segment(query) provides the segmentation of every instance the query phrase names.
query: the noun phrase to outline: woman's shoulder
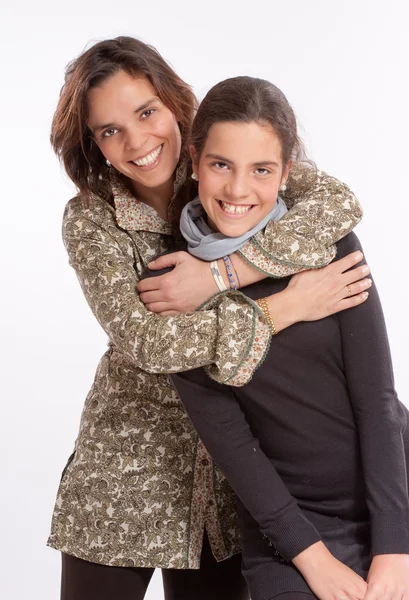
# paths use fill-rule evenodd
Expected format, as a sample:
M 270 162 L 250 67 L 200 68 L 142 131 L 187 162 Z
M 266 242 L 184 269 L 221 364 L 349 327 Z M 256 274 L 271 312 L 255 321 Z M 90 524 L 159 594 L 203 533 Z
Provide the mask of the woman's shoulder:
M 106 200 L 96 195 L 93 195 L 85 200 L 81 195 L 77 195 L 68 201 L 65 207 L 63 217 L 62 228 L 64 237 L 68 235 L 79 238 L 90 234 L 91 232 L 109 235 L 111 237 L 115 237 L 123 231 L 120 229 L 115 217 L 115 210 Z
M 65 207 L 63 217 L 63 228 L 68 223 L 76 222 L 77 224 L 84 223 L 93 224 L 98 227 L 106 228 L 106 227 L 119 229 L 115 216 L 115 209 L 104 199 L 99 196 L 93 194 L 89 198 L 85 199 L 80 195 L 78 195 L 69 200 Z
M 97 220 L 101 218 L 111 217 L 115 215 L 115 212 L 112 206 L 104 199 L 97 195 L 93 194 L 88 198 L 86 199 L 79 194 L 70 199 L 67 203 L 64 210 L 64 220 L 72 218 L 81 218 L 91 220 Z

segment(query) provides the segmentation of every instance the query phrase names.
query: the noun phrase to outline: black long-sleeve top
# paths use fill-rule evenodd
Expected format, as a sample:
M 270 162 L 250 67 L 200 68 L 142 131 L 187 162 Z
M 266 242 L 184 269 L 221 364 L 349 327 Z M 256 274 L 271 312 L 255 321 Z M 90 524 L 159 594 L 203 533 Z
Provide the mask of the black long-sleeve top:
M 406 428 L 408 411 L 399 401 L 395 392 L 391 359 L 382 310 L 376 289 L 373 284 L 367 301 L 360 306 L 314 322 L 300 322 L 281 332 L 273 339 L 270 351 L 250 383 L 240 388 L 217 384 L 200 369 L 173 375 L 173 381 L 200 436 L 243 503 L 282 556 L 288 560 L 321 538 L 305 515 L 304 510 L 351 520 L 370 520 L 372 554 L 409 553 L 409 506 L 407 472 L 409 434 Z M 268 279 L 243 289 L 243 293 L 254 299 L 282 291 L 289 281 Z M 338 243 L 337 259 L 361 248 L 356 235 L 352 233 Z

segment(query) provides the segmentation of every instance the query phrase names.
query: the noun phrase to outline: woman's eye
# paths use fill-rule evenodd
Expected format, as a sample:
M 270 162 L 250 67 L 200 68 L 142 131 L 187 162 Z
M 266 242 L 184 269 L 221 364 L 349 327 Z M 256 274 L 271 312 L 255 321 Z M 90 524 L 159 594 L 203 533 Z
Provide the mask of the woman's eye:
M 260 175 L 266 175 L 270 173 L 271 172 L 267 169 L 263 168 L 260 168 L 256 170 L 256 173 Z
M 141 115 L 141 119 L 143 119 L 147 118 L 152 115 L 155 111 L 155 109 L 146 109 Z
M 112 137 L 118 130 L 115 128 L 109 128 L 103 132 L 101 137 L 104 138 Z

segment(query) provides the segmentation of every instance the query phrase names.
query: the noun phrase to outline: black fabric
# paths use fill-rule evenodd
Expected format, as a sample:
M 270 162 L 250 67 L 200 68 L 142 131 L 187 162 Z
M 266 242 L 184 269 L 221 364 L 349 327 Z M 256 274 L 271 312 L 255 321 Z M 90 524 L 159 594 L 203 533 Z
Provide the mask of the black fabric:
M 62 554 L 62 567 L 61 600 L 143 600 L 154 570 L 150 568 L 116 567 L 97 564 L 82 560 L 67 554 Z M 218 563 L 213 557 L 207 537 L 205 535 L 201 559 L 201 568 L 197 570 L 162 569 L 162 574 L 165 600 L 249 600 L 246 583 L 241 573 L 241 555 L 236 555 L 224 561 Z
M 407 427 L 408 411 L 399 401 L 395 393 L 391 360 L 383 315 L 377 291 L 373 284 L 368 299 L 363 305 L 316 322 L 297 323 L 272 339 L 270 351 L 250 382 L 241 388 L 220 385 L 208 378 L 202 368 L 172 376 L 173 382 L 200 436 L 233 487 L 243 504 L 258 523 L 246 519 L 242 529 L 244 571 L 250 586 L 261 580 L 265 565 L 269 565 L 265 579 L 254 598 L 268 600 L 274 592 L 306 591 L 302 579 L 289 561 L 317 539 L 323 539 L 337 557 L 360 573 L 365 573 L 371 553 L 409 553 L 409 503 L 407 481 L 409 434 Z M 243 289 L 250 298 L 255 299 L 284 290 L 289 281 L 268 279 Z M 350 234 L 337 244 L 339 258 L 361 248 L 356 234 Z M 260 530 L 268 538 L 263 541 Z
M 313 594 L 294 592 L 288 592 L 280 594 L 271 597 L 270 600 L 276 599 L 279 600 L 312 600 L 316 599 L 316 596 L 311 595 Z

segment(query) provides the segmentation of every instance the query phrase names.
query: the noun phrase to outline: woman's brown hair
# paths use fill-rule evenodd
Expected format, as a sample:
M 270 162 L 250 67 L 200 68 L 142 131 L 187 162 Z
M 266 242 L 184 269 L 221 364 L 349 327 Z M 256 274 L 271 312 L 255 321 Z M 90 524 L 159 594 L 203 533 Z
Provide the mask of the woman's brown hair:
M 62 162 L 67 173 L 78 189 L 85 202 L 94 193 L 108 200 L 111 199 L 107 166 L 104 157 L 93 139 L 87 124 L 88 114 L 87 94 L 90 89 L 99 85 L 121 70 L 132 76 L 139 77 L 146 77 L 165 106 L 172 111 L 178 122 L 182 138 L 181 161 L 187 156 L 191 125 L 197 104 L 196 99 L 190 87 L 179 77 L 154 48 L 134 38 L 122 36 L 114 39 L 102 41 L 94 45 L 69 64 L 66 70 L 65 81 L 53 119 L 51 133 L 51 142 L 54 150 Z
M 283 165 L 291 159 L 300 162 L 311 162 L 307 159 L 303 144 L 297 133 L 297 124 L 294 112 L 286 98 L 279 88 L 266 80 L 244 76 L 227 79 L 217 84 L 207 93 L 199 107 L 192 127 L 191 142 L 199 158 L 204 148 L 209 131 L 212 125 L 223 122 L 256 123 L 265 124 L 271 126 L 281 142 Z

